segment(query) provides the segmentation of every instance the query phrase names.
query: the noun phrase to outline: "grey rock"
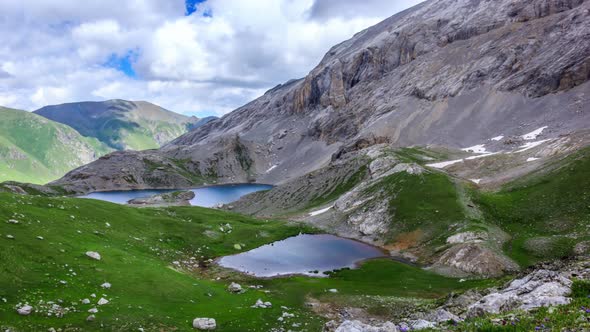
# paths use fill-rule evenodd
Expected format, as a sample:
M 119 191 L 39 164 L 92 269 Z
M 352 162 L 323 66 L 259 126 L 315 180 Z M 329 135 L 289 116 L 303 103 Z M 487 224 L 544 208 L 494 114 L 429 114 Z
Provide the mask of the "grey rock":
M 360 321 L 354 320 L 346 320 L 336 328 L 335 332 L 399 332 L 398 328 L 391 322 L 387 322 L 377 325 L 372 325 L 366 324 Z
M 242 289 L 241 285 L 234 282 L 232 282 L 228 287 L 228 291 L 232 293 L 239 293 L 243 290 Z
M 217 327 L 216 320 L 212 318 L 195 318 L 193 321 L 193 328 L 200 330 L 215 330 Z
M 507 272 L 519 271 L 519 266 L 505 255 L 501 253 L 491 249 L 480 243 L 461 243 L 453 246 L 445 251 L 431 267 L 431 269 L 444 274 L 455 276 L 465 276 L 474 275 L 488 277 L 495 277 L 500 276 Z
M 18 314 L 23 316 L 27 316 L 31 314 L 33 310 L 33 307 L 29 305 L 24 305 L 17 309 Z
M 87 253 L 86 251 L 86 256 L 92 259 L 97 260 L 101 260 L 101 255 L 97 252 L 92 251 L 88 251 Z
M 572 281 L 556 272 L 547 270 L 537 270 L 523 278 L 514 280 L 504 289 L 487 295 L 469 307 L 468 316 L 479 316 L 488 313 L 497 314 L 506 311 L 516 309 L 527 311 L 533 309 L 546 306 L 561 305 L 568 304 L 571 300 L 567 297 L 571 292 Z

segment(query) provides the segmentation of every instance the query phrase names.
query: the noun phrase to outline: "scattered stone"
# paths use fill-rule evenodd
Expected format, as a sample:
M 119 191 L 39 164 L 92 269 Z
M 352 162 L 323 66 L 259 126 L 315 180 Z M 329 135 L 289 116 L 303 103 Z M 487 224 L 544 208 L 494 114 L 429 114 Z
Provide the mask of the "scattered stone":
M 261 308 L 265 309 L 267 308 L 271 308 L 272 306 L 271 302 L 264 302 L 260 299 L 258 299 L 254 305 L 250 307 L 255 308 Z
M 35 237 L 39 240 L 44 240 L 44 237 L 40 236 Z
M 19 221 L 14 219 L 10 219 L 6 222 L 8 223 L 13 224 L 19 224 Z
M 21 315 L 25 316 L 30 315 L 33 310 L 33 307 L 29 305 L 25 305 L 17 309 L 18 314 Z
M 87 299 L 84 299 L 80 302 L 83 304 L 90 304 L 90 300 L 86 298 Z
M 328 291 L 331 293 L 338 293 L 338 290 L 336 289 L 329 289 Z
M 212 318 L 195 318 L 193 321 L 193 326 L 195 329 L 202 330 L 215 330 L 216 328 L 216 320 Z
M 86 321 L 91 322 L 95 320 L 96 318 L 97 317 L 93 314 L 89 315 L 86 319 Z
M 10 235 L 6 235 L 6 238 L 10 239 L 14 239 L 15 237 L 14 236 L 9 234 Z
M 101 256 L 98 252 L 88 251 L 87 253 L 86 251 L 86 256 L 95 260 L 101 260 Z
M 238 293 L 242 291 L 242 289 L 241 285 L 234 282 L 232 282 L 228 287 L 228 291 L 234 293 Z
M 234 249 L 239 250 L 243 249 L 241 248 L 243 247 L 239 244 L 234 244 Z
M 105 289 L 109 289 L 111 288 L 111 284 L 107 282 L 104 283 L 100 286 Z
M 88 310 L 88 312 L 93 314 L 98 313 L 98 309 L 96 308 L 92 308 Z
M 98 302 L 96 303 L 99 305 L 104 305 L 109 303 L 109 301 L 104 298 L 100 298 Z

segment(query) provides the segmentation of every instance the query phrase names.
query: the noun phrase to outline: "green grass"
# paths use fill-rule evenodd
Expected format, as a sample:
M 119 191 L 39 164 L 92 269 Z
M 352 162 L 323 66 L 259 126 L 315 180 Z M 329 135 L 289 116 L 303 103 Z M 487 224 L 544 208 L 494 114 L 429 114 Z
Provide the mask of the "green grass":
M 513 236 L 513 240 L 506 245 L 505 249 L 510 256 L 523 266 L 527 266 L 543 259 L 561 258 L 570 254 L 575 241 L 588 239 L 588 227 L 590 223 L 590 149 L 585 149 L 569 157 L 559 168 L 539 174 L 534 174 L 507 186 L 502 190 L 495 193 L 478 193 L 475 200 L 482 208 L 488 221 L 495 223 Z M 547 245 L 543 252 L 532 250 L 535 242 L 541 243 L 544 239 Z M 574 233 L 574 237 L 563 237 Z
M 258 280 L 212 266 L 207 260 L 238 252 L 233 245 L 240 242 L 245 250 L 304 232 L 315 232 L 307 227 L 275 221 L 264 221 L 225 212 L 195 207 L 185 207 L 161 209 L 138 209 L 92 200 L 27 196 L 0 193 L 0 298 L 6 298 L 6 303 L 0 301 L 0 328 L 18 331 L 45 331 L 50 327 L 67 329 L 123 331 L 136 330 L 141 327 L 149 331 L 169 330 L 190 331 L 192 319 L 196 317 L 215 317 L 221 331 L 265 331 L 300 322 L 302 331 L 319 331 L 324 321 L 303 304 L 308 296 L 338 304 L 352 301 L 362 305 L 363 296 L 378 296 L 393 300 L 400 298 L 417 298 L 422 301 L 431 301 L 452 291 L 485 285 L 485 281 L 463 283 L 390 260 L 369 261 L 357 270 L 342 270 L 327 278 L 296 277 Z M 60 301 L 76 310 L 59 319 L 42 311 L 23 318 L 16 313 L 15 306 L 26 301 L 39 308 L 39 301 Z M 87 310 L 95 306 L 79 304 L 81 299 L 88 298 L 95 302 L 101 297 L 107 298 L 111 303 L 99 307 L 95 322 L 86 322 Z M 261 290 L 248 289 L 244 294 L 235 295 L 226 291 L 227 284 L 235 280 L 244 285 L 265 285 Z M 202 267 L 197 269 L 175 268 L 172 262 L 185 260 L 194 256 Z M 259 298 L 273 302 L 273 309 L 254 309 L 249 307 Z M 276 319 L 285 311 L 296 314 L 285 325 Z M 94 261 L 83 255 L 87 251 L 98 251 L 102 256 L 102 261 Z M 232 233 L 220 232 L 219 227 L 228 224 L 232 225 Z M 101 289 L 100 285 L 106 281 L 112 284 L 112 289 Z M 326 291 L 331 287 L 340 290 L 336 295 Z M 20 224 L 5 223 L 9 219 L 18 219 Z
M 94 138 L 87 138 L 82 136 L 70 127 L 51 121 L 29 112 L 4 108 L 0 107 L 0 182 L 9 180 L 42 184 L 59 178 L 70 170 L 112 151 Z M 86 159 L 80 156 L 87 155 Z
M 392 239 L 403 233 L 419 230 L 425 234 L 425 240 L 445 234 L 449 225 L 466 219 L 455 185 L 445 174 L 428 172 L 418 175 L 412 175 L 405 172 L 400 172 L 384 178 L 367 189 L 367 194 L 383 191 L 389 199 L 389 210 L 392 217 L 391 231 L 390 235 Z

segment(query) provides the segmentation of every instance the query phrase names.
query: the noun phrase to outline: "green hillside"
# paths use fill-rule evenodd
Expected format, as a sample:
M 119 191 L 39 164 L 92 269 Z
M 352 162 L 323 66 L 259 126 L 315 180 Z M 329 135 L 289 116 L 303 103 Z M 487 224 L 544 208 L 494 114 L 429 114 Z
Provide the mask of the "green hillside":
M 51 120 L 65 124 L 75 129 L 84 136 L 95 138 L 116 150 L 136 150 L 155 149 L 187 132 L 190 128 L 194 128 L 200 121 L 195 117 L 189 117 L 169 111 L 151 103 L 140 101 L 109 100 L 102 102 L 82 102 L 48 106 L 38 109 L 35 113 Z
M 0 107 L 0 182 L 8 180 L 41 184 L 57 179 L 72 169 L 90 162 L 112 150 L 93 138 L 85 138 L 73 129 L 65 125 L 54 122 L 37 115 L 24 111 Z
M 277 221 L 258 220 L 232 213 L 195 207 L 139 209 L 93 200 L 0 194 L 0 293 L 0 326 L 1 330 L 22 331 L 46 331 L 50 328 L 67 330 L 104 331 L 192 331 L 191 321 L 197 317 L 211 317 L 217 319 L 218 331 L 267 331 L 300 325 L 300 331 L 319 331 L 325 321 L 304 304 L 308 296 L 338 305 L 363 302 L 373 312 L 384 314 L 398 302 L 432 304 L 438 298 L 452 291 L 490 284 L 482 281 L 461 282 L 388 259 L 369 261 L 357 270 L 342 270 L 326 278 L 295 277 L 272 279 L 255 279 L 216 267 L 211 260 L 224 255 L 232 254 L 304 232 L 315 232 L 308 227 Z M 17 314 L 15 307 L 26 302 L 36 309 L 30 316 L 24 317 Z M 247 288 L 243 294 L 232 294 L 225 289 L 234 280 Z M 270 309 L 250 308 L 259 298 L 273 303 Z M 86 251 L 96 251 L 102 256 L 99 262 L 85 256 Z M 87 322 L 88 309 L 98 308 L 95 321 Z M 110 303 L 101 306 L 97 305 L 99 298 L 106 298 Z M 285 312 L 295 315 L 284 320 L 277 320 Z M 105 281 L 113 285 L 107 289 L 100 287 Z M 250 289 L 247 285 L 262 285 L 261 289 Z M 47 302 L 53 302 L 62 309 L 55 309 Z M 221 231 L 220 227 L 227 229 L 230 224 L 232 232 Z M 326 291 L 334 288 L 339 290 L 337 294 Z M 5 222 L 10 219 L 18 220 L 17 224 Z M 238 250 L 234 246 L 237 242 L 243 247 Z M 81 303 L 86 298 L 90 299 L 90 304 Z M 62 318 L 56 317 L 56 312 L 64 314 Z M 196 259 L 187 266 L 191 256 Z

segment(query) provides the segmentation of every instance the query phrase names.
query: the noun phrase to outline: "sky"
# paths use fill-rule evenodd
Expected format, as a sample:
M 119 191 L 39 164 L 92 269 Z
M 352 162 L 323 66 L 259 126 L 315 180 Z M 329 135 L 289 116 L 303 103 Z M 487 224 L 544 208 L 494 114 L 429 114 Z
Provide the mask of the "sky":
M 146 100 L 178 113 L 201 116 L 223 115 L 263 94 L 267 90 L 290 79 L 303 77 L 317 65 L 329 48 L 358 32 L 423 0 L 84 0 L 0 0 L 0 105 L 32 111 L 44 106 L 69 102 L 113 99 Z

